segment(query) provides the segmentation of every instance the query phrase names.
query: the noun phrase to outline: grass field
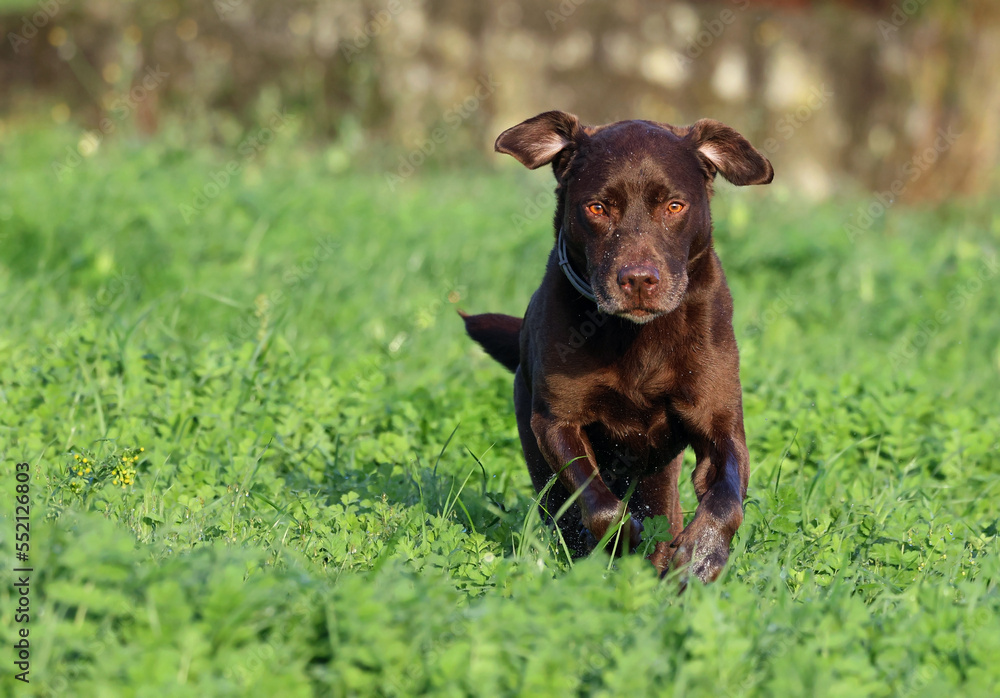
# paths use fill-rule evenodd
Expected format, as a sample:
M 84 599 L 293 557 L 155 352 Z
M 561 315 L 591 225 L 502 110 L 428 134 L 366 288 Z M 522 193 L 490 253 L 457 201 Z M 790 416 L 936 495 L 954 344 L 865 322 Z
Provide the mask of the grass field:
M 734 292 L 752 476 L 745 521 L 722 579 L 678 594 L 639 556 L 568 561 L 536 513 L 514 426 L 510 377 L 465 338 L 454 308 L 520 314 L 537 284 L 551 241 L 551 175 L 506 164 L 496 172 L 438 172 L 428 166 L 392 190 L 382 173 L 343 168 L 342 153 L 297 147 L 286 134 L 224 184 L 209 185 L 236 150 L 185 149 L 166 138 L 141 145 L 122 137 L 57 177 L 50 164 L 72 143 L 71 134 L 28 131 L 3 135 L 0 153 L 0 459 L 3 566 L 13 568 L 15 463 L 30 463 L 31 685 L 14 681 L 15 589 L 0 585 L 1 694 L 50 696 L 579 695 L 987 696 L 1000 694 L 1000 329 L 997 287 L 1000 205 L 972 202 L 920 210 L 895 207 L 852 241 L 843 229 L 864 198 L 818 205 L 801 203 L 791 181 L 745 191 L 721 185 L 714 204 L 717 246 Z M 685 510 L 693 510 L 693 492 L 685 477 Z

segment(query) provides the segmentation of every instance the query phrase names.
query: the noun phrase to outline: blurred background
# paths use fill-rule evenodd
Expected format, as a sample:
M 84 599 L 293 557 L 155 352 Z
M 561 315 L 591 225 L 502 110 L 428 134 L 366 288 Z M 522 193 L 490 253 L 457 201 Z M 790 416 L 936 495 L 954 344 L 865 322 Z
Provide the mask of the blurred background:
M 638 117 L 684 125 L 707 115 L 735 126 L 773 159 L 779 184 L 804 197 L 818 199 L 861 187 L 915 202 L 994 191 L 1000 142 L 1000 5 L 989 0 L 915 0 L 659 2 L 575 0 L 472 3 L 455 0 L 389 0 L 325 2 L 238 0 L 140 2 L 104 0 L 0 0 L 0 26 L 5 40 L 0 56 L 0 140 L 25 124 L 79 129 L 79 156 L 90 157 L 107 137 L 175 139 L 180 144 L 236 145 L 283 114 L 294 115 L 296 139 L 323 149 L 331 170 L 371 168 L 406 176 L 410 166 L 435 168 L 468 162 L 492 166 L 491 142 L 502 129 L 552 107 L 577 113 L 586 124 Z

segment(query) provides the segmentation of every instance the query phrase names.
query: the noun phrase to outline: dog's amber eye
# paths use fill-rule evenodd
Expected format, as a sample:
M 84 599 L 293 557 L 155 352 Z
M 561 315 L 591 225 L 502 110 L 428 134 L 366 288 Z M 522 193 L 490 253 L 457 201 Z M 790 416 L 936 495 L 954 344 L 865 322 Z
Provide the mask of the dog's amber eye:
M 589 213 L 595 216 L 602 216 L 606 214 L 606 210 L 602 203 L 596 202 L 589 204 L 586 208 Z
M 685 204 L 681 202 L 677 201 L 673 201 L 668 204 L 667 208 L 669 212 L 675 214 L 679 213 L 684 210 Z

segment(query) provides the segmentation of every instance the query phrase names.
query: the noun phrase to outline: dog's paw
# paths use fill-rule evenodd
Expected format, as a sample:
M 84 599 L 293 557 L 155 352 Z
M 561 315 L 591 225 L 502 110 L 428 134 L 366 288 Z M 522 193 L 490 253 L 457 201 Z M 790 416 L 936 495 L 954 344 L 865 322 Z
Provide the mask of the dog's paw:
M 618 510 L 606 510 L 603 516 L 592 516 L 587 528 L 591 536 L 591 544 L 594 548 L 610 529 L 612 533 L 606 545 L 608 552 L 615 550 L 619 555 L 636 549 L 641 545 L 642 524 L 633 516 L 626 514 L 629 518 L 619 533 L 617 529 L 620 521 Z
M 670 546 L 670 541 L 660 541 L 655 546 L 653 550 L 647 557 L 647 558 L 661 575 L 666 573 L 672 557 L 675 551 Z
M 684 585 L 689 574 L 693 574 L 704 583 L 715 581 L 728 561 L 730 542 L 716 527 L 706 526 L 692 530 L 694 521 L 691 526 L 669 543 L 669 550 L 663 552 L 669 556 L 669 563 L 662 568 L 664 575 L 674 570 L 680 570 L 680 582 Z
M 629 532 L 629 542 L 630 550 L 636 550 L 640 545 L 642 540 L 641 535 L 644 529 L 642 524 L 633 516 L 629 520 L 630 525 Z

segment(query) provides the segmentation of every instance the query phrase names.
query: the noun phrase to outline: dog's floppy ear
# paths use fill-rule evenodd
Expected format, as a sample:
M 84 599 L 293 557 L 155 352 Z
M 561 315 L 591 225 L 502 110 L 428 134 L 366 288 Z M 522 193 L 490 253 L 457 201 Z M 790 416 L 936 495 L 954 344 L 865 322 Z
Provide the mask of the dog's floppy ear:
M 701 119 L 691 126 L 686 136 L 696 149 L 701 158 L 708 177 L 712 180 L 717 172 L 730 182 L 736 185 L 767 184 L 773 180 L 773 169 L 768 159 L 753 147 L 743 136 L 733 129 L 717 121 L 709 119 Z
M 566 162 L 565 158 L 556 158 L 565 151 L 573 151 L 579 138 L 585 134 L 583 128 L 575 115 L 559 111 L 550 111 L 538 115 L 506 130 L 499 135 L 495 143 L 495 150 L 512 156 L 529 169 L 535 169 L 556 160 L 557 175 L 560 168 L 560 162 Z

